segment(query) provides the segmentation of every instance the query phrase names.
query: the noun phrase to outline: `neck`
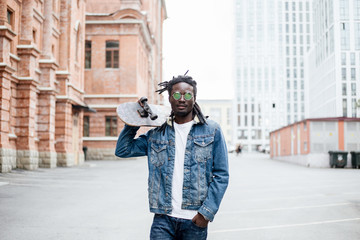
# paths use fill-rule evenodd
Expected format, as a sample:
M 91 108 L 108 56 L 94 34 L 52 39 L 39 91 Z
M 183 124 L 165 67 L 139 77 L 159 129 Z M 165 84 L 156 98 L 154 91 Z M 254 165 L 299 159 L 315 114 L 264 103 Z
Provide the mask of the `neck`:
M 177 124 L 183 124 L 189 122 L 193 120 L 193 112 L 191 112 L 185 116 L 181 116 L 175 115 L 174 120 Z

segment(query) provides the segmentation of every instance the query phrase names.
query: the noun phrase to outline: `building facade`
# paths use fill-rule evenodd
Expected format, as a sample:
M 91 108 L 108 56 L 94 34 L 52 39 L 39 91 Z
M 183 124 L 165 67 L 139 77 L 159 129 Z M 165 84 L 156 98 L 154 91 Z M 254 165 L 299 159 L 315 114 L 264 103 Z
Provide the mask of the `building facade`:
M 233 113 L 232 106 L 233 108 L 232 100 L 222 99 L 217 100 L 215 99 L 208 100 L 202 99 L 197 99 L 197 101 L 202 111 L 205 116 L 209 116 L 209 119 L 211 119 L 218 123 L 220 126 L 224 135 L 226 142 L 228 146 L 232 146 L 233 145 L 232 141 L 233 137 L 232 138 L 233 133 L 232 126 L 232 111 Z
M 233 142 L 242 144 L 245 151 L 254 151 L 269 144 L 269 132 L 280 127 L 305 118 L 305 85 L 304 56 L 311 45 L 312 31 L 312 8 L 310 0 L 271 0 L 267 1 L 235 0 L 235 85 L 235 94 L 233 124 L 235 132 Z
M 346 0 L 324 1 L 314 0 L 314 35 L 314 46 L 308 56 L 308 83 L 309 101 L 308 105 L 309 113 L 309 117 L 319 118 L 320 117 L 359 117 L 360 95 L 360 0 Z
M 349 152 L 354 151 L 359 151 L 360 147 L 360 120 L 359 118 L 348 118 L 341 117 L 337 118 L 322 118 L 306 119 L 276 130 L 271 132 L 270 142 L 271 146 L 270 156 L 274 159 L 293 163 L 309 167 L 330 167 L 329 160 L 329 151 L 345 151 Z M 348 161 L 348 165 L 350 165 L 350 161 Z
M 24 1 L 0 0 L 0 172 L 8 172 L 15 168 L 34 169 L 42 167 L 70 166 L 80 164 L 84 161 L 83 144 L 83 125 L 93 127 L 95 136 L 105 135 L 98 126 L 109 125 L 111 134 L 119 131 L 120 126 L 114 116 L 115 109 L 106 107 L 120 103 L 121 101 L 134 100 L 139 96 L 147 94 L 147 88 L 153 88 L 161 78 L 161 48 L 162 22 L 166 15 L 164 2 L 160 0 L 147 1 L 123 0 L 115 4 L 102 2 L 102 8 L 97 5 L 96 1 L 70 0 L 30 0 Z M 88 105 L 102 105 L 97 109 L 101 117 L 110 115 L 110 118 L 101 119 L 92 126 L 86 117 L 91 109 Z M 109 34 L 107 27 L 114 29 L 108 42 L 98 34 Z M 94 48 L 90 47 L 90 65 L 94 67 L 89 70 L 89 42 L 96 38 Z M 120 54 L 116 47 L 116 40 L 125 46 Z M 148 95 L 152 102 L 159 101 L 158 97 Z M 114 112 L 101 114 L 103 110 L 110 111 Z M 117 63 L 120 71 L 115 70 Z M 97 25 L 96 21 L 105 21 Z M 87 8 L 91 9 L 86 16 Z M 106 62 L 102 59 L 106 54 Z M 108 143 L 109 148 L 115 148 Z M 99 70 L 97 74 L 92 70 Z M 110 95 L 101 97 L 105 93 Z
M 91 109 L 95 109 L 96 113 L 88 112 L 84 114 L 84 146 L 86 150 L 86 159 L 115 159 L 114 150 L 119 132 L 124 126 L 116 114 L 116 107 L 120 104 L 126 102 L 136 102 L 141 96 L 146 96 L 151 103 L 160 104 L 163 99 L 155 92 L 158 83 L 162 82 L 162 24 L 166 16 L 165 4 L 163 0 L 142 1 L 138 0 L 124 0 L 105 4 L 96 0 L 87 0 L 85 44 L 85 101 Z

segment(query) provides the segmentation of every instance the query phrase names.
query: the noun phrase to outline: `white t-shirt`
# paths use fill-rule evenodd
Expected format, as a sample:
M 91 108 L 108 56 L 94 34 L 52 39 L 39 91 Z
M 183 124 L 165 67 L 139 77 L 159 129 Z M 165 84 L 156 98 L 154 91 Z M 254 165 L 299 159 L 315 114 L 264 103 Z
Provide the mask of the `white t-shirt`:
M 182 124 L 178 124 L 174 122 L 175 136 L 175 153 L 174 168 L 172 182 L 172 213 L 168 215 L 173 217 L 185 219 L 192 219 L 197 213 L 197 211 L 191 210 L 185 210 L 181 208 L 182 202 L 182 196 L 184 173 L 184 161 L 186 145 L 187 141 L 187 137 L 194 122 L 192 121 Z

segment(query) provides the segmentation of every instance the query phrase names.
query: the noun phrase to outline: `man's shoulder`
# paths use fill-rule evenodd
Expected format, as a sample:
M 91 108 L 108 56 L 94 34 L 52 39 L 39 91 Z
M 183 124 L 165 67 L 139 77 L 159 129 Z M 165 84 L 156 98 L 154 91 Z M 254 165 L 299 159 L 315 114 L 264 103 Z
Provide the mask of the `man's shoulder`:
M 196 126 L 205 131 L 215 132 L 216 130 L 220 129 L 220 125 L 216 122 L 210 119 L 207 119 L 205 124 L 196 124 Z
M 215 121 L 211 119 L 207 119 L 206 123 L 208 123 L 206 125 L 211 128 L 220 128 L 220 125 Z

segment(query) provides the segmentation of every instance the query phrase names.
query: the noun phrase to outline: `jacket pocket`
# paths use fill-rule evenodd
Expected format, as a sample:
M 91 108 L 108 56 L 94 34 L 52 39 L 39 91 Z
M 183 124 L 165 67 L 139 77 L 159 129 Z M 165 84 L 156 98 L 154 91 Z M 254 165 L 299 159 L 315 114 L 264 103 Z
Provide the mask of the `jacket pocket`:
M 210 159 L 212 155 L 212 151 L 213 147 L 214 137 L 205 137 L 203 138 L 195 138 L 194 141 L 194 155 L 195 159 L 199 162 L 205 162 L 209 159 Z
M 165 160 L 167 157 L 167 150 L 166 152 L 167 145 L 163 144 L 152 143 L 151 146 L 150 162 L 155 166 L 158 167 L 164 164 Z

